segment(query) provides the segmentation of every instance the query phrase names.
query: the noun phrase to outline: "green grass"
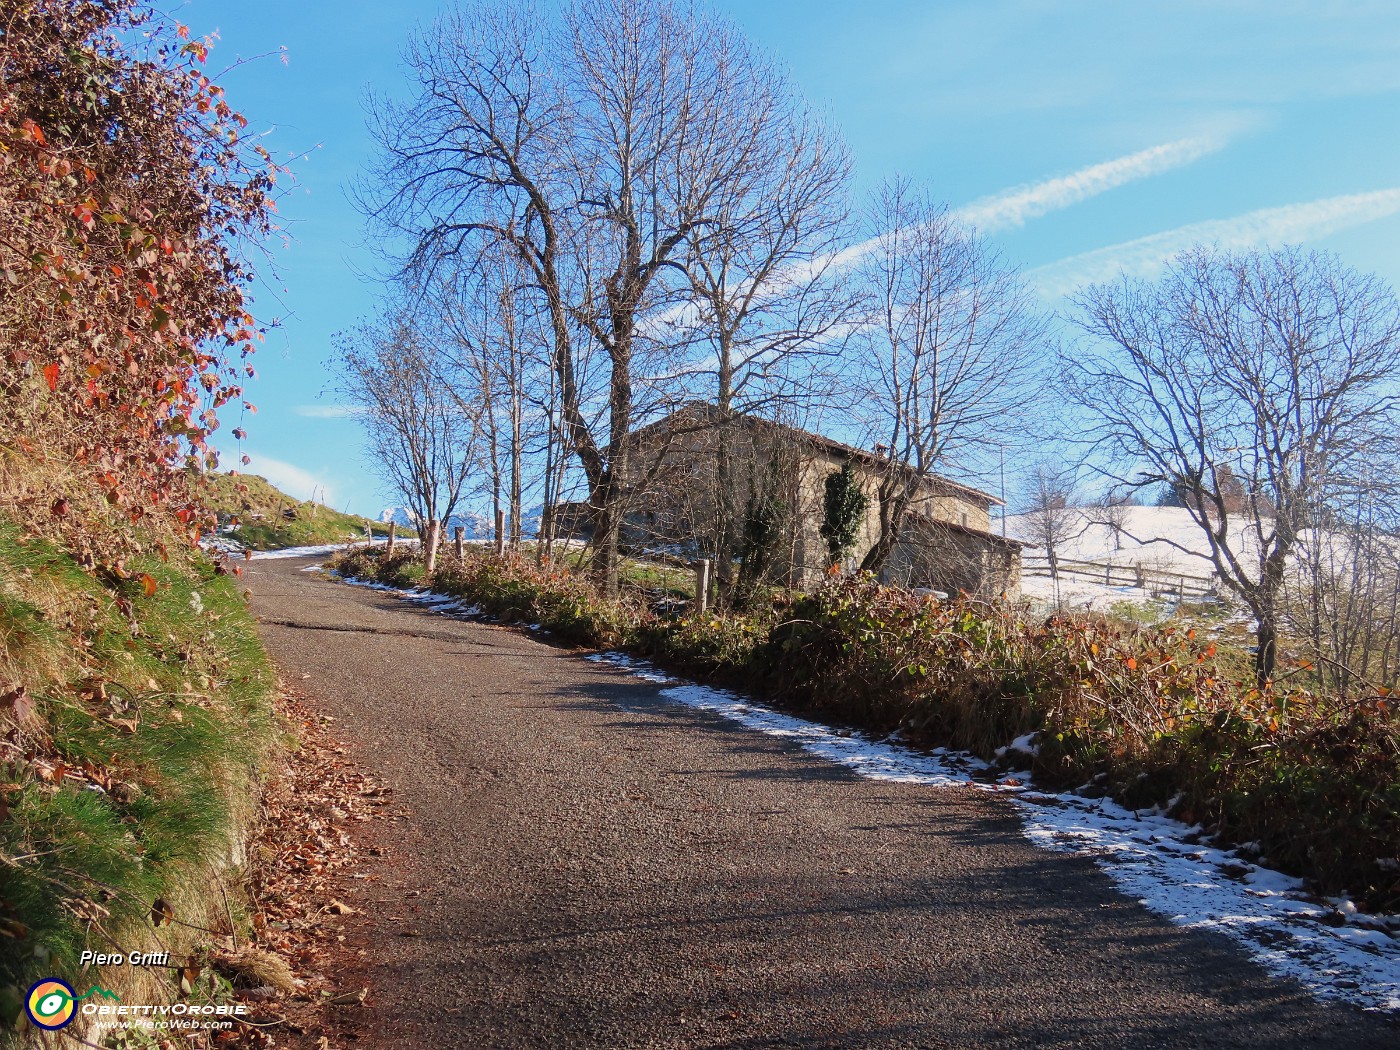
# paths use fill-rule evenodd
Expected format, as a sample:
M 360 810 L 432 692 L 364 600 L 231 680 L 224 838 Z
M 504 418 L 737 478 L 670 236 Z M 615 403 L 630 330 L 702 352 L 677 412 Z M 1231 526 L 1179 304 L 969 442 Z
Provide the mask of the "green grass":
M 234 577 L 221 574 L 203 557 L 166 563 L 154 558 L 127 565 L 127 578 L 98 581 L 57 548 L 0 520 L 0 695 L 23 683 L 34 706 L 17 719 L 14 704 L 0 708 L 0 723 L 11 745 L 0 768 L 0 789 L 9 810 L 0 826 L 0 1001 L 44 974 L 74 977 L 79 952 L 140 944 L 152 935 L 150 912 L 157 897 L 173 903 L 177 922 L 202 923 L 196 903 L 207 897 L 214 871 L 225 863 L 255 805 L 258 770 L 277 733 L 270 704 L 276 681 Z
M 341 513 L 317 503 L 293 499 L 258 475 L 225 473 L 208 476 L 204 499 L 207 506 L 218 514 L 221 522 L 237 522 L 231 538 L 255 550 L 266 550 L 297 546 L 337 543 L 364 539 L 367 525 L 377 536 L 387 535 L 388 525 L 358 516 Z M 293 520 L 286 519 L 283 512 L 289 510 L 296 514 Z M 413 535 L 407 530 L 399 529 L 399 535 Z

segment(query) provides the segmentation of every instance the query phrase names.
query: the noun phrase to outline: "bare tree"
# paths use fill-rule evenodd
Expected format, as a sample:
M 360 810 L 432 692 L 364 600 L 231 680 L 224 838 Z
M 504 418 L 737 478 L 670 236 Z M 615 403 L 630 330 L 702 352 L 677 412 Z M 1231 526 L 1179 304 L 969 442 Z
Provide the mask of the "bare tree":
M 406 235 L 414 246 L 409 265 L 422 273 L 497 244 L 512 250 L 530 275 L 548 316 L 564 435 L 587 480 L 594 523 L 595 567 L 606 592 L 616 590 L 620 531 L 630 495 L 630 432 L 656 400 L 657 386 L 642 379 L 671 373 L 660 363 L 673 349 L 643 325 L 647 315 L 674 305 L 685 286 L 683 259 L 689 237 L 723 217 L 732 198 L 746 189 L 765 127 L 748 114 L 755 83 L 770 75 L 730 25 L 704 11 L 663 0 L 577 0 L 557 19 L 524 2 L 476 3 L 445 15 L 411 42 L 405 59 L 418 93 L 407 105 L 376 102 L 374 126 L 384 157 L 361 198 L 373 219 L 389 232 Z M 592 403 L 581 374 L 586 348 L 597 348 L 604 364 L 598 400 Z
M 1063 544 L 1083 534 L 1086 523 L 1077 507 L 1076 486 L 1073 473 L 1047 461 L 1041 461 L 1029 472 L 1023 487 L 1023 520 L 1026 525 L 1026 537 L 1045 550 L 1057 604 L 1061 602 L 1058 551 Z
M 741 415 L 771 418 L 805 414 L 837 384 L 831 366 L 839 357 L 856 302 L 835 262 L 847 232 L 845 200 L 851 165 L 842 143 L 799 103 L 786 79 L 765 66 L 762 77 L 752 81 L 743 117 L 752 123 L 754 148 L 741 190 L 731 194 L 715 221 L 691 232 L 685 262 L 689 291 L 687 305 L 665 322 L 699 354 L 690 374 L 705 378 L 714 407 L 715 478 L 706 499 L 711 512 L 700 543 L 714 564 L 720 601 L 726 603 L 736 596 L 736 563 L 751 565 L 757 518 L 772 518 L 775 501 L 756 480 L 772 464 L 736 461 L 745 446 Z
M 482 254 L 471 269 L 459 272 L 435 287 L 434 306 L 450 336 L 453 350 L 447 363 L 450 370 L 439 378 L 464 413 L 477 418 L 479 459 L 491 500 L 492 521 L 505 514 L 509 533 L 496 538 L 517 547 L 521 541 L 524 501 L 527 491 L 544 487 L 545 476 L 537 476 L 530 448 L 543 442 L 545 453 L 539 475 L 550 474 L 555 430 L 549 423 L 548 407 L 531 393 L 550 390 L 547 336 L 529 292 L 528 280 L 513 255 L 499 250 Z
M 1090 438 L 1122 488 L 1167 485 L 1180 496 L 1207 545 L 1206 560 L 1257 619 L 1256 675 L 1261 685 L 1273 677 L 1286 571 L 1305 530 L 1322 522 L 1349 494 L 1375 487 L 1375 478 L 1393 476 L 1397 449 L 1394 414 L 1400 403 L 1400 310 L 1392 292 L 1377 279 L 1351 270 L 1330 255 L 1286 249 L 1238 254 L 1200 247 L 1179 256 L 1156 284 L 1129 279 L 1079 294 L 1079 324 L 1087 337 L 1065 361 L 1066 393 L 1083 407 L 1091 422 Z M 1189 546 L 1164 540 L 1190 554 Z
M 1107 529 L 1113 542 L 1115 551 L 1121 550 L 1123 537 L 1130 521 L 1133 504 L 1131 495 L 1109 492 L 1104 495 L 1095 503 L 1086 508 L 1086 525 L 1100 525 Z
M 1300 535 L 1295 565 L 1287 577 L 1283 593 L 1283 619 L 1291 631 L 1309 644 L 1317 660 L 1316 676 L 1344 691 L 1358 682 L 1396 683 L 1400 662 L 1400 503 L 1381 486 L 1368 485 L 1363 491 L 1355 492 Z
M 937 469 L 1000 442 L 1018 414 L 1025 415 L 1036 396 L 1039 365 L 1036 350 L 1046 328 L 1019 276 L 971 231 L 959 225 L 945 209 L 906 181 L 888 182 L 876 196 L 869 215 L 877 236 L 861 264 L 860 276 L 869 292 L 871 315 L 863 328 L 869 365 L 866 411 L 869 427 L 890 463 L 878 488 L 879 537 L 860 567 L 878 573 L 893 551 L 922 480 Z
M 397 305 L 351 332 L 336 336 L 342 394 L 362 410 L 359 417 L 368 432 L 370 453 L 385 478 L 408 507 L 418 527 L 449 518 L 457 508 L 473 462 L 476 422 L 440 382 L 443 350 L 438 341 L 421 327 L 417 310 Z

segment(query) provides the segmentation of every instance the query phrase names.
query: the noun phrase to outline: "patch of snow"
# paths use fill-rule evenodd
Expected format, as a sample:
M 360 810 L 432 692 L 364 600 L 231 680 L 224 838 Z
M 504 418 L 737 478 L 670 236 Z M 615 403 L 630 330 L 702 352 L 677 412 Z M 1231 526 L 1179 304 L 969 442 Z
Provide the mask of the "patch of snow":
M 346 584 L 383 592 L 399 599 L 424 605 L 430 611 L 445 615 L 470 618 L 483 616 L 483 612 L 478 605 L 464 605 L 460 598 L 419 588 L 399 588 L 369 580 L 345 576 L 337 572 L 330 572 L 332 576 Z M 307 572 L 321 567 L 312 566 Z
M 330 554 L 356 545 L 344 542 L 344 544 L 330 544 L 293 547 L 264 551 L 255 551 L 252 555 L 252 560 L 272 560 Z
M 207 552 L 242 555 L 246 547 L 237 541 L 225 536 L 216 535 L 202 537 L 199 542 L 199 546 Z
M 1006 759 L 1013 753 L 1033 758 L 1039 753 L 1040 747 L 1035 741 L 1039 734 L 1035 731 L 1018 737 L 1009 744 L 996 750 L 995 757 L 999 759 Z
M 967 785 L 972 774 L 986 773 L 987 766 L 973 756 L 955 752 L 936 751 L 926 754 L 887 743 L 876 742 L 855 733 L 843 735 L 829 727 L 772 710 L 728 691 L 695 684 L 680 684 L 650 665 L 617 652 L 586 656 L 589 661 L 611 663 L 644 680 L 671 687 L 661 690 L 664 697 L 680 704 L 719 715 L 766 734 L 790 739 L 806 750 L 872 778 L 938 786 Z
M 1126 894 L 1178 925 L 1224 933 L 1273 974 L 1294 979 L 1320 997 L 1348 1002 L 1371 1010 L 1400 1011 L 1400 916 L 1364 915 L 1349 901 L 1322 902 L 1309 895 L 1301 880 L 1256 864 L 1257 843 L 1230 850 L 1202 844 L 1203 830 L 1171 819 L 1159 812 L 1129 810 L 1112 801 L 1036 790 L 1022 774 L 997 774 L 975 755 L 941 748 L 923 752 L 898 744 L 894 735 L 883 740 L 788 715 L 726 690 L 678 681 L 648 663 L 615 651 L 587 656 L 588 660 L 617 666 L 637 678 L 663 686 L 661 696 L 677 704 L 718 715 L 750 729 L 787 740 L 862 777 L 938 788 L 961 787 L 1003 794 L 1019 810 L 1027 839 L 1045 849 L 1090 856 Z M 344 581 L 422 604 L 445 615 L 475 616 L 481 611 L 446 595 L 342 577 Z M 1006 752 L 1034 754 L 1034 733 L 1008 744 Z
M 1275 975 L 1293 978 L 1319 996 L 1386 1011 L 1400 1010 L 1400 938 L 1387 931 L 1400 928 L 1400 917 L 1362 916 L 1355 922 L 1344 902 L 1328 905 L 1309 896 L 1301 880 L 1254 864 L 1240 852 L 1199 844 L 1203 831 L 1156 813 L 1129 810 L 1110 800 L 1038 791 L 1010 774 L 994 781 L 986 764 L 970 754 L 940 749 L 927 753 L 783 714 L 722 689 L 679 683 L 646 663 L 616 652 L 587 657 L 612 664 L 642 679 L 666 686 L 660 695 L 676 703 L 719 715 L 752 729 L 789 740 L 864 777 L 938 787 L 971 787 L 1007 795 L 1020 811 L 1028 839 L 1045 849 L 1091 856 L 1125 893 L 1180 926 L 1224 932 Z M 1023 736 L 1007 748 L 1022 751 L 1035 745 Z
M 311 545 L 276 549 L 265 551 L 255 551 L 252 555 L 252 560 L 271 560 L 333 554 L 343 550 L 369 546 L 384 546 L 388 541 L 383 538 L 376 538 L 372 541 L 359 540 L 334 544 Z M 413 545 L 418 543 L 417 538 L 398 538 L 398 544 Z

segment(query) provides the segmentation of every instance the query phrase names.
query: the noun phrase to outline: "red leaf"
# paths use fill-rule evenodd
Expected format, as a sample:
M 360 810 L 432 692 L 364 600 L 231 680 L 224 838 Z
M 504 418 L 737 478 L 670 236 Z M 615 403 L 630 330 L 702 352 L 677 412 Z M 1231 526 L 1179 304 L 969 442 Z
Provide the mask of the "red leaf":
M 34 703 L 28 696 L 26 687 L 22 684 L 0 696 L 0 707 L 10 707 L 15 722 L 22 722 L 33 712 Z
M 149 574 L 142 574 L 139 579 L 142 585 L 145 596 L 150 597 L 157 592 L 158 584 L 154 577 Z
M 55 362 L 44 367 L 43 372 L 49 388 L 50 392 L 56 392 L 59 374 L 59 365 Z

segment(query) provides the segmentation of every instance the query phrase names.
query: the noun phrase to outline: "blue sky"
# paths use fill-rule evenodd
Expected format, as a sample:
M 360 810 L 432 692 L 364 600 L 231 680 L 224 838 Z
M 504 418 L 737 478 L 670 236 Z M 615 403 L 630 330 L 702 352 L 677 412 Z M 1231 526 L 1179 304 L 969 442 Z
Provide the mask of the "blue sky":
M 1053 306 L 1078 283 L 1126 271 L 1150 275 L 1163 257 L 1198 239 L 1229 244 L 1302 243 L 1335 251 L 1349 264 L 1400 286 L 1400 5 L 1391 0 L 1228 2 L 1085 0 L 987 0 L 859 5 L 821 0 L 757 0 L 715 4 L 788 66 L 800 87 L 845 132 L 863 188 L 897 172 L 920 180 L 978 224 Z M 280 157 L 307 152 L 280 207 L 291 243 L 272 249 L 279 279 L 256 291 L 258 315 L 282 320 L 254 361 L 260 375 L 249 391 L 260 412 L 244 421 L 252 469 L 302 497 L 319 485 L 333 505 L 372 514 L 391 501 L 363 456 L 358 426 L 340 412 L 326 364 L 334 334 L 371 310 L 377 291 L 365 275 L 374 265 L 346 190 L 373 150 L 364 128 L 364 93 L 398 91 L 398 51 L 411 25 L 440 9 L 434 0 L 343 3 L 191 0 L 173 12 L 197 32 L 221 35 L 209 65 L 219 70 L 239 57 L 272 54 L 229 71 L 220 83 Z

